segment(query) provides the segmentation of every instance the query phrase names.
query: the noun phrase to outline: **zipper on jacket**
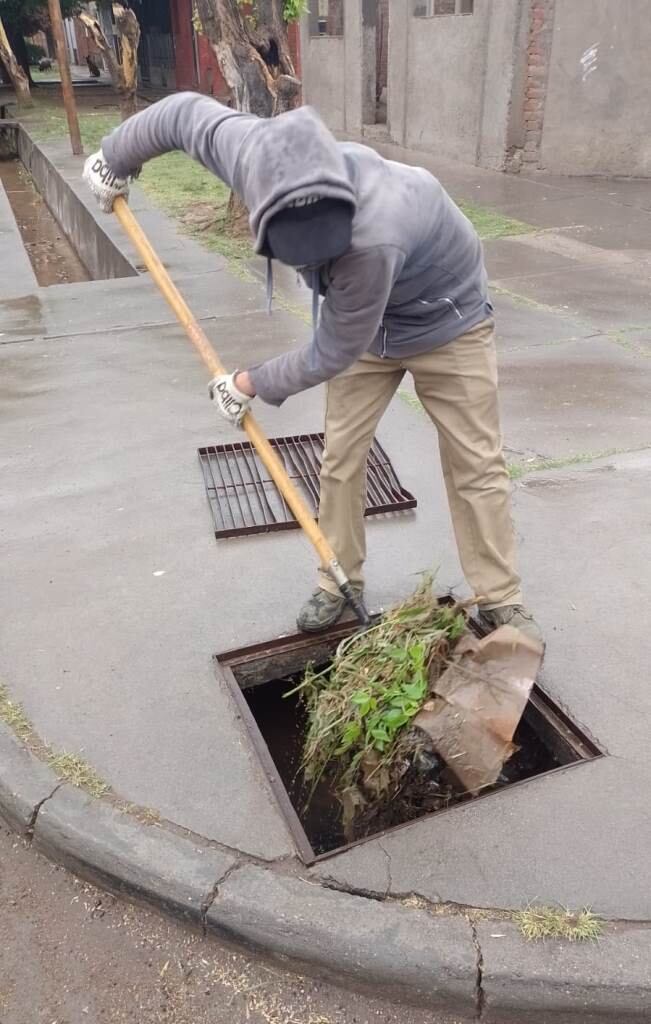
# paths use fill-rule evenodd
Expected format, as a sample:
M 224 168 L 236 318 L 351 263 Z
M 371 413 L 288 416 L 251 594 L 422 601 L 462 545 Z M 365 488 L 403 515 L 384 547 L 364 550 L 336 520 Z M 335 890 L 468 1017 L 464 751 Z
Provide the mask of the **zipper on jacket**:
M 419 300 L 420 303 L 428 306 L 440 303 L 446 304 L 455 314 L 459 319 L 463 319 L 463 316 L 454 301 L 448 297 L 443 297 L 432 300 Z
M 381 358 L 387 358 L 387 329 L 383 322 L 382 327 L 382 339 Z

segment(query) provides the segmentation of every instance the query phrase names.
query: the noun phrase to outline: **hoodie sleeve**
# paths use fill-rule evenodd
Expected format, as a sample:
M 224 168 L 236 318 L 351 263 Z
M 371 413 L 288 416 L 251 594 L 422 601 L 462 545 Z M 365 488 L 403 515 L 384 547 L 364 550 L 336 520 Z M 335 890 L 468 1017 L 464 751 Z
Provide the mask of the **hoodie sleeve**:
M 223 105 L 214 99 L 189 92 L 169 96 L 130 118 L 102 140 L 102 151 L 110 167 L 118 176 L 125 177 L 133 173 L 150 159 L 172 150 L 182 150 L 202 164 L 229 186 L 233 186 L 234 168 L 242 141 L 259 120 L 255 115 L 242 114 Z
M 379 332 L 390 293 L 405 261 L 405 254 L 396 247 L 388 245 L 348 253 L 333 265 L 331 278 L 321 310 L 320 322 L 309 344 L 259 365 L 249 371 L 256 393 L 267 403 L 278 406 L 288 397 L 333 378 L 353 364 L 371 345 Z

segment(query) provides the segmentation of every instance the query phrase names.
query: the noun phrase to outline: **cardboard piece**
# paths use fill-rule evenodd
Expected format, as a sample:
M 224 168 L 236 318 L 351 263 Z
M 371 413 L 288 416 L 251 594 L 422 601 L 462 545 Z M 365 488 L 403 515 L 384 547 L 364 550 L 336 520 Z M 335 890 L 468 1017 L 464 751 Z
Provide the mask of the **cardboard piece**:
M 413 721 L 413 725 L 426 733 L 433 747 L 467 791 L 475 793 L 496 782 L 504 764 L 516 749 L 512 741 L 542 662 L 543 647 L 509 625 L 501 627 L 481 640 L 469 633 L 458 642 L 453 662 L 433 684 L 433 695 Z

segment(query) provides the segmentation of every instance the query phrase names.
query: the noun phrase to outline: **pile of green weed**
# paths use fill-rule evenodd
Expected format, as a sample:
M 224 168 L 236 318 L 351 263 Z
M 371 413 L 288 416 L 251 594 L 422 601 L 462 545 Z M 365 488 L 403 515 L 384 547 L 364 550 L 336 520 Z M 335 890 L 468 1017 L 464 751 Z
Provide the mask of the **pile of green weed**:
M 409 599 L 386 614 L 377 625 L 342 641 L 331 664 L 321 672 L 309 667 L 299 689 L 306 707 L 308 723 L 301 768 L 311 796 L 324 776 L 344 807 L 344 819 L 349 821 L 370 803 L 386 803 L 395 794 L 406 769 L 405 753 L 412 722 L 429 697 L 431 682 L 440 675 L 456 643 L 466 628 L 466 614 L 461 606 L 441 604 L 432 591 L 432 578 L 426 578 Z

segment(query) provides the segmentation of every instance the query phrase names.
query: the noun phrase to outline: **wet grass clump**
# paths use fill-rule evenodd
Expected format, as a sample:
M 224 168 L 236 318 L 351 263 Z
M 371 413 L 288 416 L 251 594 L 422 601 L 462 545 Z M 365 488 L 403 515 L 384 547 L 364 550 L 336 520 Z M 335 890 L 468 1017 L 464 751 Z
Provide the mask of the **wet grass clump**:
M 542 940 L 548 938 L 564 939 L 571 942 L 596 941 L 603 932 L 603 922 L 587 908 L 575 914 L 565 908 L 532 905 L 514 914 L 514 919 L 524 937 L 531 941 Z

